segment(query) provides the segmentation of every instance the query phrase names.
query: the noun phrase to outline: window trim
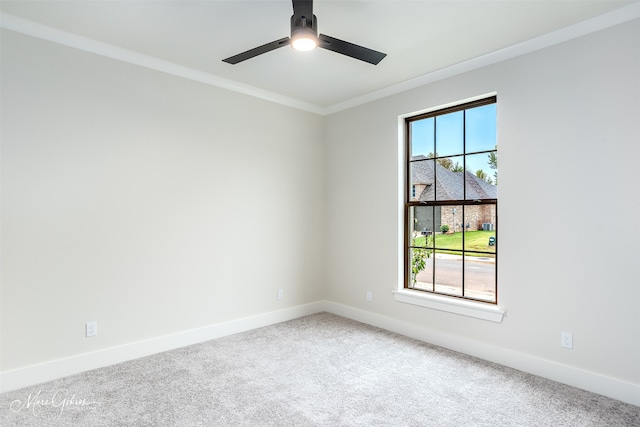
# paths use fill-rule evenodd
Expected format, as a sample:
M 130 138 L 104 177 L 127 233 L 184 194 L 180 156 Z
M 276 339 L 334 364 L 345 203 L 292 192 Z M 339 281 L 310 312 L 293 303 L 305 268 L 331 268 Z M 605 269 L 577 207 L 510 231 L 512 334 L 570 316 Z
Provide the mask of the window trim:
M 501 323 L 506 312 L 500 308 L 495 304 L 491 303 L 487 303 L 450 296 L 423 291 L 414 290 L 406 288 L 402 288 L 393 292 L 394 296 L 396 302 L 406 303 L 414 305 L 446 312 L 494 322 Z
M 407 224 L 411 200 L 409 196 L 411 179 L 409 165 L 411 161 L 411 149 L 409 144 L 410 132 L 410 124 L 415 121 L 446 114 L 492 104 L 497 104 L 497 96 L 495 92 L 474 98 L 433 108 L 417 113 L 404 115 L 399 117 L 400 154 L 399 158 L 401 166 L 401 181 L 399 197 L 401 211 L 399 229 L 401 233 L 400 239 L 401 249 L 399 254 L 401 269 L 399 273 L 399 289 L 393 293 L 397 301 L 497 322 L 501 322 L 505 312 L 498 307 L 497 260 L 497 251 L 496 254 L 496 272 L 495 301 L 485 301 L 462 296 L 450 295 L 428 291 L 411 289 L 408 285 L 410 279 L 408 274 L 410 237 L 407 228 Z M 496 207 L 496 223 L 497 221 L 497 198 L 492 200 Z M 463 201 L 465 205 L 475 203 L 471 201 Z M 456 206 L 461 201 L 455 201 Z

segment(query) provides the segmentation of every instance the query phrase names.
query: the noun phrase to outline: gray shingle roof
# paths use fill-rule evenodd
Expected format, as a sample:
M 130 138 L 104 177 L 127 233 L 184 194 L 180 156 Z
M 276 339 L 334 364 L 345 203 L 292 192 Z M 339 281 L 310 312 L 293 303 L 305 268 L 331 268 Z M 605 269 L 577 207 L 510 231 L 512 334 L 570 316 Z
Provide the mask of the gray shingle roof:
M 463 172 L 453 172 L 443 167 L 433 159 L 429 159 L 422 155 L 412 157 L 411 168 L 411 178 L 412 184 L 424 184 L 427 186 L 419 196 L 419 201 L 434 201 L 434 191 L 437 191 L 437 200 L 461 200 L 464 198 L 463 187 Z M 467 185 L 466 192 L 466 200 L 485 199 L 497 199 L 497 187 L 479 178 L 469 171 L 465 171 Z

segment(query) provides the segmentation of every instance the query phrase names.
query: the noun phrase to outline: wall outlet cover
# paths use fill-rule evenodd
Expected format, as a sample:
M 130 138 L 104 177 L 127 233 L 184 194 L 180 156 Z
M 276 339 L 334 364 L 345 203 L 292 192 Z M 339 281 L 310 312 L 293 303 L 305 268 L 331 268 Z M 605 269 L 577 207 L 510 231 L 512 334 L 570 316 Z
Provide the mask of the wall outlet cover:
M 572 334 L 569 332 L 561 332 L 561 347 L 570 349 L 573 347 L 572 342 Z
M 98 335 L 97 334 L 97 321 L 93 321 L 91 322 L 87 322 L 86 325 L 86 337 L 90 337 Z

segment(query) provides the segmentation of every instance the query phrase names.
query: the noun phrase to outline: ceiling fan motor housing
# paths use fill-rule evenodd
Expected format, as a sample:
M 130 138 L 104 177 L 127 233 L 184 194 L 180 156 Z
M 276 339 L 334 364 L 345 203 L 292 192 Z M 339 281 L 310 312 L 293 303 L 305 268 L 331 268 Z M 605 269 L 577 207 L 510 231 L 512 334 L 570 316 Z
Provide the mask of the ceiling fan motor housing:
M 315 15 L 312 15 L 311 18 L 305 16 L 291 15 L 291 39 L 306 37 L 307 38 L 312 37 L 316 40 L 318 35 L 317 30 L 317 19 Z

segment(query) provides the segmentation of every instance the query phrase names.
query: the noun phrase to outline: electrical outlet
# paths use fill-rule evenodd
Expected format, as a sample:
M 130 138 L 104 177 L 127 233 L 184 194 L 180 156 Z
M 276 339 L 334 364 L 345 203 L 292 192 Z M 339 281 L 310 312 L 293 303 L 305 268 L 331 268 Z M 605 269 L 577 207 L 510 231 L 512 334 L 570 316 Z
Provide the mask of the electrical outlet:
M 278 300 L 282 300 L 283 298 L 283 289 L 278 289 L 277 294 L 277 298 Z
M 565 348 L 572 349 L 573 346 L 572 341 L 572 334 L 569 332 L 561 332 L 561 347 Z
M 367 291 L 366 294 L 366 301 L 367 301 L 371 302 L 372 300 L 372 293 L 371 291 Z
M 98 335 L 97 334 L 97 321 L 93 321 L 91 322 L 87 322 L 86 325 L 86 337 L 90 337 Z

